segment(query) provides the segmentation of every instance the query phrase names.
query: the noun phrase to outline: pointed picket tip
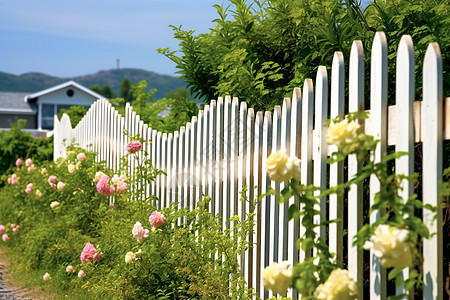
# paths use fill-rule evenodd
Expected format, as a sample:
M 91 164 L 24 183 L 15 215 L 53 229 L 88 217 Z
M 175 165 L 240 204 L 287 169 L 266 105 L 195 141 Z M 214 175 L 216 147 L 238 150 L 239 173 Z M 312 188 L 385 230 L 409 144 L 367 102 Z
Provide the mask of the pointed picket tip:
M 387 41 L 386 36 L 384 32 L 376 32 L 376 33 L 373 40 L 372 47 L 372 58 L 374 52 L 378 54 L 381 53 L 387 53 Z
M 66 113 L 64 113 L 61 118 L 60 123 L 61 126 L 64 126 L 64 128 L 68 128 L 72 129 L 70 118 Z M 57 116 L 55 114 L 55 120 L 57 120 Z
M 301 100 L 301 88 L 299 87 L 295 87 L 293 91 L 292 100 L 293 103 Z
M 262 111 L 258 111 L 256 114 L 255 120 L 255 124 L 258 124 L 256 125 L 254 126 L 260 126 L 263 122 L 263 113 Z
M 350 64 L 355 63 L 364 63 L 363 58 L 363 46 L 361 41 L 359 40 L 354 40 L 352 44 L 350 56 Z
M 277 105 L 274 108 L 273 116 L 277 118 L 279 118 L 281 115 L 281 106 Z
M 344 112 L 345 90 L 345 72 L 344 57 L 342 52 L 336 51 L 334 54 L 333 58 L 331 74 L 331 85 L 330 114 L 331 118 L 335 118 L 337 115 L 341 120 L 344 116 Z
M 169 133 L 168 135 L 168 139 L 171 140 L 173 139 L 174 134 L 173 133 Z
M 264 126 L 271 126 L 272 122 L 272 113 L 270 111 L 266 111 L 264 114 Z
M 225 101 L 223 102 L 231 104 L 231 97 L 232 96 L 228 95 L 225 97 Z
M 191 123 L 197 123 L 197 119 L 198 121 L 197 116 L 193 116 L 191 120 Z
M 245 102 L 241 102 L 240 105 L 240 109 L 243 110 L 247 110 L 247 103 Z
M 428 45 L 424 60 L 423 69 L 424 78 L 426 73 L 428 75 L 441 76 L 442 78 L 442 57 L 439 45 L 435 42 L 433 42 Z M 430 74 L 427 73 L 430 72 Z

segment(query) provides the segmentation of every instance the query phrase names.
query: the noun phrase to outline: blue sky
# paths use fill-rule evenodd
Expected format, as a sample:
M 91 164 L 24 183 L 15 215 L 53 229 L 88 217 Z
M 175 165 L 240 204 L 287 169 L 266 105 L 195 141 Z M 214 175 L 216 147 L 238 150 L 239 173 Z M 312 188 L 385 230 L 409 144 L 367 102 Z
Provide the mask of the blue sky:
M 216 18 L 216 10 L 211 6 L 222 1 L 210 0 L 0 0 L 0 71 L 18 75 L 29 72 L 39 72 L 58 77 L 68 77 L 91 74 L 101 70 L 116 68 L 116 59 L 120 59 L 120 68 L 139 68 L 163 74 L 173 75 L 176 70 L 174 63 L 156 52 L 157 48 L 169 47 L 176 50 L 178 43 L 168 25 L 183 25 L 184 29 L 193 29 L 200 33 L 207 32 L 212 25 L 211 21 Z

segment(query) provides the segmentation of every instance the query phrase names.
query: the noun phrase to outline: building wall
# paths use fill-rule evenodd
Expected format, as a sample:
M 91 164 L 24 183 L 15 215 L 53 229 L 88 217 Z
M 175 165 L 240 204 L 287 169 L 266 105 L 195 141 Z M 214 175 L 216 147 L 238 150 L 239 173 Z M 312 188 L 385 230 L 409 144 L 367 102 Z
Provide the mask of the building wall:
M 10 128 L 12 123 L 13 124 L 17 124 L 18 119 L 23 119 L 27 120 L 27 122 L 25 128 L 28 129 L 36 129 L 37 127 L 37 115 L 35 114 L 29 114 L 23 115 L 17 114 L 13 115 L 9 114 L 1 114 L 0 112 L 0 128 Z

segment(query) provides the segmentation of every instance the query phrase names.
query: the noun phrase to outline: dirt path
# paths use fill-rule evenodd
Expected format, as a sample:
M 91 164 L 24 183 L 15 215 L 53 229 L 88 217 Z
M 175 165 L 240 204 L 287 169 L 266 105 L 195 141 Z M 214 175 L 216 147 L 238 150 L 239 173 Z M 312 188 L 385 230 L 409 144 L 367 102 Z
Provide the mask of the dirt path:
M 34 290 L 23 289 L 12 284 L 10 279 L 10 274 L 8 273 L 8 269 L 10 266 L 7 256 L 7 251 L 4 249 L 0 249 L 0 300 L 33 300 L 46 299 L 45 297 L 41 296 L 42 292 L 39 288 L 33 289 Z

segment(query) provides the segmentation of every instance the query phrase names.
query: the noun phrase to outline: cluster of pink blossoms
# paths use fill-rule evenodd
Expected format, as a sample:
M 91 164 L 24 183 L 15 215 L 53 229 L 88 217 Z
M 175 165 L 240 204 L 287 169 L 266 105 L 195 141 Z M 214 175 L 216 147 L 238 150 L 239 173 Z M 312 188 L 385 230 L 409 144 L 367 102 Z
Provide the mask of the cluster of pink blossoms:
M 127 189 L 127 183 L 124 182 L 125 179 L 126 181 L 126 177 L 125 175 L 117 176 L 119 175 L 114 175 L 112 179 L 112 182 L 117 186 L 117 190 L 119 194 L 120 194 L 124 193 Z
M 49 183 L 51 187 L 55 188 L 56 187 L 57 177 L 58 176 L 52 175 L 50 177 L 49 175 L 48 182 Z
M 129 143 L 128 143 L 126 147 L 126 150 L 130 153 L 134 153 L 138 151 L 142 148 L 142 144 L 138 141 L 133 141 Z
M 156 211 L 154 211 L 149 218 L 149 222 L 151 223 L 152 227 L 152 231 L 155 231 L 156 228 L 162 225 L 165 221 L 166 220 L 164 216 L 160 212 Z
M 111 180 L 112 181 L 114 185 L 109 185 L 109 183 L 110 177 L 101 173 L 100 178 L 98 181 L 97 185 L 96 185 L 98 192 L 109 197 L 110 196 L 116 191 L 116 188 L 113 186 L 116 185 L 117 189 L 117 192 L 120 194 L 124 193 L 127 189 L 127 185 L 128 184 L 123 181 L 126 180 L 126 176 L 124 175 L 119 176 L 115 174 Z
M 139 243 L 142 243 L 145 238 L 149 237 L 149 231 L 148 229 L 144 229 L 141 223 L 137 221 L 132 230 L 133 237 L 135 237 Z
M 9 237 L 6 233 L 2 235 L 2 239 L 5 243 L 9 241 Z M 5 227 L 4 225 L 0 225 L 0 234 L 1 234 L 5 231 Z
M 3 242 L 8 243 L 10 239 L 9 235 L 5 232 L 5 228 L 6 229 L 4 225 L 0 225 L 0 234 L 2 234 L 3 232 L 2 238 Z M 18 233 L 19 231 L 20 226 L 15 224 L 11 224 L 12 231 L 15 233 Z
M 7 180 L 8 184 L 14 184 L 18 183 L 17 175 L 16 174 L 12 174 Z
M 87 242 L 81 254 L 80 258 L 82 263 L 86 262 L 87 261 L 93 261 L 94 259 L 98 261 L 99 260 L 103 258 L 103 252 L 97 253 L 97 251 L 92 244 L 88 243 Z
M 33 190 L 33 183 L 29 183 L 26 188 L 25 191 L 26 193 L 30 194 Z
M 113 185 L 110 185 L 108 184 L 110 177 L 106 175 L 103 175 L 98 182 L 96 186 L 98 192 L 109 197 L 110 196 L 115 192 L 115 189 Z

